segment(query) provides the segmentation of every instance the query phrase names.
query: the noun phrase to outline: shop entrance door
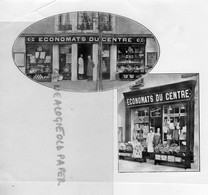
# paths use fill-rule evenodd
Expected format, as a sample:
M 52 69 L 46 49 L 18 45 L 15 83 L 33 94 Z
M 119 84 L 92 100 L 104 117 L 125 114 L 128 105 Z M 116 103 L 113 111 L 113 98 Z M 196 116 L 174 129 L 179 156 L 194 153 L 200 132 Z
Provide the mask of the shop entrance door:
M 92 58 L 92 44 L 78 44 L 78 59 L 82 53 L 83 57 L 84 63 L 84 72 L 83 79 L 87 79 L 87 68 L 88 56 L 90 55 Z M 79 74 L 79 67 L 78 65 L 78 71 L 77 71 Z M 78 79 L 80 80 L 79 76 L 78 74 Z

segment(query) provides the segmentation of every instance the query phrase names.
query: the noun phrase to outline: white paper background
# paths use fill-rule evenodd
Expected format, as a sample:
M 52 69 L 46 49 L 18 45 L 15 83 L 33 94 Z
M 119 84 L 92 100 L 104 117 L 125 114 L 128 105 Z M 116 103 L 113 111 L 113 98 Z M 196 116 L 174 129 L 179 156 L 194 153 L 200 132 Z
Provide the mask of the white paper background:
M 59 1 L 12 1 L 6 0 L 0 2 L 0 75 L 1 94 L 0 99 L 0 120 L 1 124 L 0 139 L 0 153 L 1 157 L 0 168 L 0 194 L 91 194 L 112 194 L 113 190 L 111 182 L 114 176 L 114 194 L 120 195 L 134 193 L 153 194 L 207 194 L 208 163 L 207 150 L 207 144 L 208 134 L 206 130 L 207 103 L 207 63 L 206 58 L 207 54 L 208 32 L 208 4 L 206 0 L 180 0 L 148 0 L 105 1 L 91 0 L 85 1 L 81 0 Z M 114 154 L 114 174 L 112 168 L 113 151 L 112 147 L 113 133 L 115 138 L 114 143 L 114 153 L 117 154 L 116 142 L 117 132 L 116 125 L 113 129 L 113 101 L 114 91 L 87 94 L 71 93 L 62 92 L 64 125 L 69 133 L 65 138 L 65 147 L 72 149 L 64 151 L 68 161 L 73 163 L 67 165 L 67 180 L 71 181 L 57 188 L 56 177 L 57 171 L 55 166 L 56 162 L 54 123 L 52 121 L 55 116 L 53 112 L 53 90 L 32 82 L 19 72 L 13 63 L 11 50 L 15 38 L 30 24 L 43 18 L 63 12 L 76 11 L 82 10 L 102 11 L 122 15 L 137 21 L 152 31 L 160 43 L 161 53 L 159 61 L 152 72 L 157 73 L 186 72 L 200 72 L 201 136 L 201 173 L 179 173 L 117 174 L 117 156 Z M 86 151 L 93 150 L 95 161 Z M 70 156 L 77 156 L 76 160 L 70 161 Z M 28 182 L 28 180 L 44 182 L 40 183 Z M 27 181 L 26 183 L 14 181 Z

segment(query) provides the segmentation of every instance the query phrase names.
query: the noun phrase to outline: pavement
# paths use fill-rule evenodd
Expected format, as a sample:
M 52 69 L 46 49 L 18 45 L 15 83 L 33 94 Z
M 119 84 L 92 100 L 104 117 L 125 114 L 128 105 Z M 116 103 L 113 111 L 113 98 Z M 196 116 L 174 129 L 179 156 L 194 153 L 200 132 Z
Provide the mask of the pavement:
M 93 92 L 110 90 L 126 86 L 134 85 L 132 81 L 110 80 L 102 80 L 99 86 L 101 86 L 99 90 L 98 86 L 98 82 L 96 81 L 78 80 L 79 81 L 63 80 L 62 81 L 52 82 L 38 82 L 41 84 L 48 87 L 53 88 L 54 88 L 55 85 L 59 85 L 61 90 L 65 91 L 78 92 Z
M 191 165 L 191 169 L 187 169 L 175 167 L 162 165 L 154 165 L 154 160 L 151 160 L 147 159 L 147 162 L 141 162 L 143 163 L 133 161 L 125 160 L 119 160 L 119 172 L 124 173 L 130 173 L 147 172 L 192 172 L 199 171 L 195 165 L 194 164 L 193 162 Z

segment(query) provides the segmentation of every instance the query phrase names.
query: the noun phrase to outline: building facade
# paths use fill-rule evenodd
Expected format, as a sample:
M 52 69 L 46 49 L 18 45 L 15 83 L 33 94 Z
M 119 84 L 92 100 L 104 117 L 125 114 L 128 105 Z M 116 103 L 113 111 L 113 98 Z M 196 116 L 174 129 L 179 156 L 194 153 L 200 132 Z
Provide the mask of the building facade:
M 159 56 L 159 46 L 157 41 L 151 32 L 141 25 L 129 19 L 108 13 L 92 12 L 73 12 L 58 15 L 45 19 L 33 24 L 23 31 L 17 39 L 13 47 L 13 54 L 14 60 L 19 69 L 28 76 L 37 81 L 50 81 L 53 73 L 61 74 L 64 80 L 70 80 L 75 81 L 79 79 L 78 75 L 79 71 L 78 58 L 83 54 L 84 66 L 84 73 L 83 78 L 87 78 L 87 57 L 91 56 L 95 65 L 93 69 L 93 81 L 98 79 L 99 50 L 102 46 L 102 66 L 101 64 L 102 79 L 112 80 L 121 79 L 133 80 L 138 78 L 143 74 L 147 73 L 155 64 Z M 121 72 L 123 77 L 119 76 Z
M 153 134 L 160 135 L 160 141 L 158 142 L 159 146 L 155 145 L 153 140 L 153 142 L 155 157 L 155 163 L 171 164 L 178 167 L 190 168 L 199 170 L 199 98 L 198 75 L 196 74 L 188 75 L 190 74 L 149 74 L 144 80 L 144 84 L 137 89 L 128 90 L 123 92 L 123 99 L 121 93 L 118 100 L 119 104 L 118 114 L 119 142 L 127 143 L 138 139 L 138 134 L 143 145 L 148 147 L 148 136 L 152 128 Z

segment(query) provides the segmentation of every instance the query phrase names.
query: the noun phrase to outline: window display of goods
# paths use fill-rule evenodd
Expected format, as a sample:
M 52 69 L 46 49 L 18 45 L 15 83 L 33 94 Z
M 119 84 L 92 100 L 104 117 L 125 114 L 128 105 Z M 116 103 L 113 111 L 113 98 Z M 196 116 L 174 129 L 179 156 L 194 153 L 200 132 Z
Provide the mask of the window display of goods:
M 131 144 L 129 143 L 119 143 L 119 150 L 132 151 L 133 151 L 133 148 Z
M 119 143 L 118 148 L 120 149 L 118 150 L 132 151 L 133 151 L 133 144 L 132 146 L 133 142 L 129 142 L 127 143 Z M 141 143 L 141 145 L 144 149 L 145 151 L 147 147 L 147 142 L 143 140 Z
M 126 150 L 129 151 L 133 151 L 133 148 L 131 144 L 127 144 L 126 146 Z
M 32 78 L 35 80 L 46 80 L 50 79 L 50 76 L 49 75 L 45 75 L 37 74 Z
M 119 151 L 120 150 L 125 150 L 126 148 L 126 147 L 125 143 L 122 142 L 118 144 Z
M 138 73 L 145 69 L 144 66 L 139 67 L 139 66 L 124 64 L 125 65 L 121 65 L 121 66 L 117 68 L 117 72 L 124 73 Z
M 174 143 L 170 146 L 166 144 L 162 145 L 164 144 L 160 144 L 158 145 L 154 148 L 155 152 L 155 153 L 170 154 L 179 154 L 180 152 L 180 146 L 178 146 L 178 145 Z

